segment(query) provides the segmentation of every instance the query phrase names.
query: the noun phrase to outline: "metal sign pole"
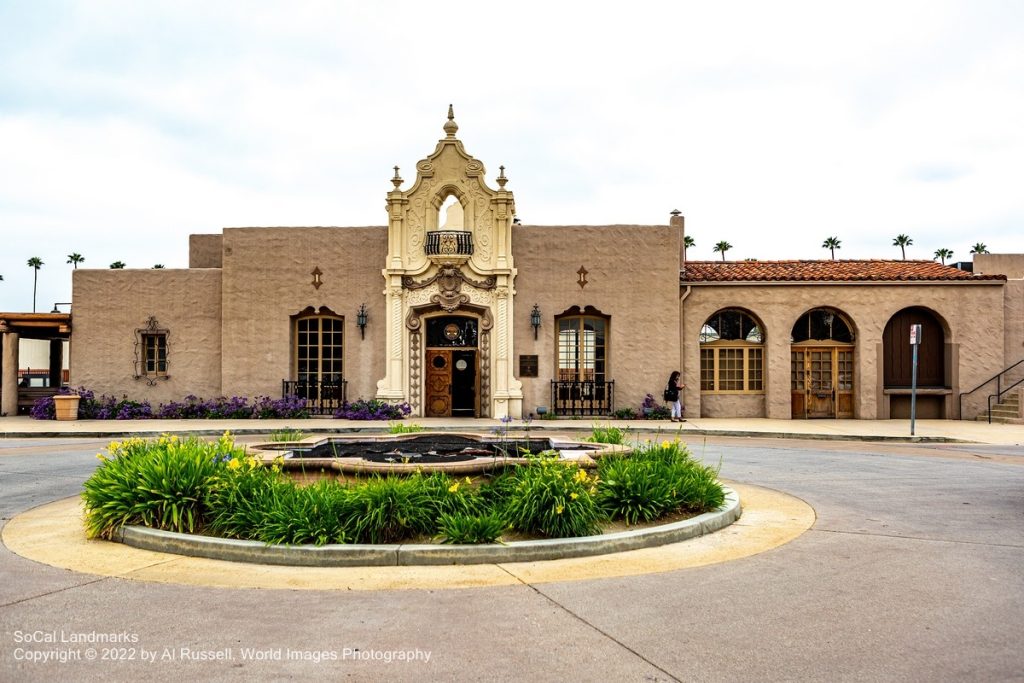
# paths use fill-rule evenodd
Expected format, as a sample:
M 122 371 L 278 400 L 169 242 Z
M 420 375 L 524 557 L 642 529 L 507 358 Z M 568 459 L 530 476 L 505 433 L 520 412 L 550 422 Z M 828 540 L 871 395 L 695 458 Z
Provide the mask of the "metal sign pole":
M 912 324 L 910 330 L 910 343 L 912 347 L 912 376 L 911 399 L 910 422 L 910 435 L 915 436 L 916 406 L 917 376 L 918 364 L 918 350 L 921 340 L 921 324 Z

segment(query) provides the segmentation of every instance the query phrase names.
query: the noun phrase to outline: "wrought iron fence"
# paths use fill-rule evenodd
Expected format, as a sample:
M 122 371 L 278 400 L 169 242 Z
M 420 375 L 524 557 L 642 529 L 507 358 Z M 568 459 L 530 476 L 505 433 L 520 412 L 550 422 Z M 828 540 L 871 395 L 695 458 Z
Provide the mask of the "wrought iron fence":
M 345 403 L 347 392 L 347 380 L 333 381 L 282 380 L 282 397 L 296 396 L 306 399 L 308 409 L 312 414 L 325 415 L 331 415 Z
M 427 256 L 471 256 L 473 252 L 472 232 L 457 230 L 427 231 L 424 247 Z
M 551 380 L 551 401 L 555 414 L 559 416 L 602 416 L 611 414 L 614 409 L 614 381 L 565 381 Z

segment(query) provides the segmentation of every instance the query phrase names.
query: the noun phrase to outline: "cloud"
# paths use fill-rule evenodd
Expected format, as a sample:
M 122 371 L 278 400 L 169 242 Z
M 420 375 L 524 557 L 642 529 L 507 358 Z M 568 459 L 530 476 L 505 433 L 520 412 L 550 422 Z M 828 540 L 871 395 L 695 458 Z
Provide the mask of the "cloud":
M 736 258 L 823 258 L 822 239 L 833 234 L 843 240 L 842 257 L 893 257 L 892 236 L 909 233 L 922 257 L 943 246 L 963 256 L 978 239 L 994 250 L 1020 250 L 1024 205 L 1020 192 L 1024 110 L 1024 8 L 1000 2 L 817 3 L 635 3 L 627 8 L 527 1 L 504 7 L 455 0 L 440 7 L 424 3 L 295 2 L 4 3 L 0 8 L 0 225 L 6 247 L 0 253 L 0 310 L 31 306 L 30 255 L 42 256 L 39 301 L 69 301 L 68 252 L 81 252 L 90 268 L 121 260 L 134 267 L 185 267 L 188 235 L 241 225 L 381 225 L 394 164 L 410 184 L 416 161 L 432 152 L 449 102 L 454 102 L 460 137 L 493 177 L 504 164 L 522 219 L 529 224 L 666 223 L 670 209 L 681 209 L 698 244 L 690 258 L 714 258 L 712 244 L 726 238 Z

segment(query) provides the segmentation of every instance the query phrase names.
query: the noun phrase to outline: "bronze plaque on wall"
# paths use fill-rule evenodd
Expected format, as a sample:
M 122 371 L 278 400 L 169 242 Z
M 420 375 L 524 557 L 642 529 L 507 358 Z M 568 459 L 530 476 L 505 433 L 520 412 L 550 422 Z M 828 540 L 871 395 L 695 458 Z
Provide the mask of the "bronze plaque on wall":
M 538 377 L 538 355 L 519 355 L 519 377 Z

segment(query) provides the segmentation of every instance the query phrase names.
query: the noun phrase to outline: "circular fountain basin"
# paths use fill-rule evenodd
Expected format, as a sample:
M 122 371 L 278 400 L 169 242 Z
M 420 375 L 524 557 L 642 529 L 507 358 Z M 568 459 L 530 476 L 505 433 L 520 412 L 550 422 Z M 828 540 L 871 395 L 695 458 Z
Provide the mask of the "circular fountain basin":
M 521 464 L 527 455 L 550 451 L 556 452 L 562 460 L 575 462 L 583 467 L 595 467 L 597 458 L 612 454 L 626 454 L 632 450 L 624 446 L 575 441 L 553 436 L 540 437 L 523 434 L 497 436 L 469 433 L 431 432 L 418 432 L 406 434 L 367 436 L 363 435 L 322 437 L 317 435 L 297 442 L 264 443 L 251 447 L 265 463 L 277 461 L 287 470 L 328 469 L 350 474 L 397 474 L 419 472 L 444 472 L 452 474 L 473 474 Z

